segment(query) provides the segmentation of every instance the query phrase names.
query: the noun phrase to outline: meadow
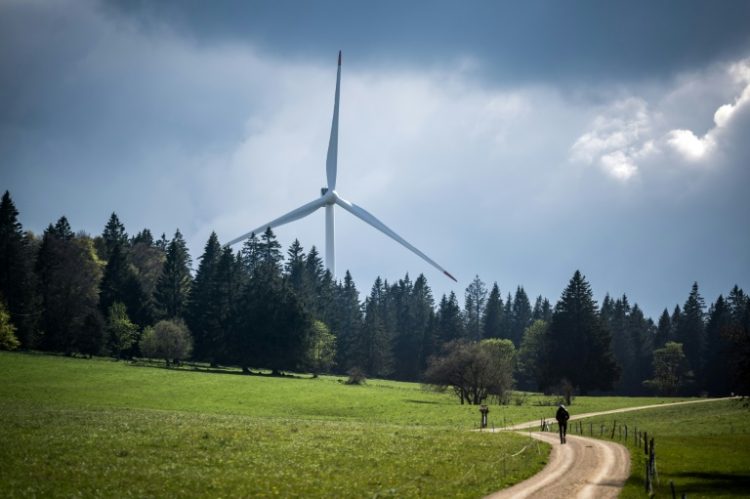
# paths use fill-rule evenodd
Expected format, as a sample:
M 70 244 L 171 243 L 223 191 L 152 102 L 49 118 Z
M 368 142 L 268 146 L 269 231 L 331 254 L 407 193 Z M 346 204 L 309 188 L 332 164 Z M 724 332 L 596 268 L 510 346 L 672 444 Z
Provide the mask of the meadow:
M 200 365 L 167 370 L 157 364 L 0 352 L 0 497 L 225 496 L 303 496 L 404 497 L 429 496 L 478 497 L 510 485 L 536 473 L 546 462 L 548 448 L 516 433 L 475 433 L 480 418 L 477 406 L 461 406 L 453 395 L 423 389 L 419 384 L 372 380 L 361 386 L 345 385 L 343 377 L 302 375 L 282 377 L 240 375 L 237 370 L 212 370 Z M 498 426 L 553 415 L 555 398 L 518 393 L 508 406 L 490 406 L 490 425 Z M 571 410 L 578 413 L 659 402 L 654 398 L 578 397 Z
M 604 439 L 612 436 L 612 428 L 616 421 L 617 428 L 613 440 L 627 445 L 631 453 L 631 476 L 621 494 L 622 498 L 641 498 L 645 496 L 645 470 L 646 456 L 642 445 L 637 446 L 632 436 L 634 430 L 648 433 L 649 438 L 654 437 L 658 482 L 654 486 L 655 497 L 672 497 L 670 482 L 674 484 L 677 498 L 684 494 L 689 498 L 718 497 L 750 497 L 750 429 L 747 424 L 750 410 L 745 400 L 727 400 L 701 404 L 659 408 L 581 420 L 586 436 L 592 426 L 597 437 L 601 427 L 605 426 Z M 621 430 L 627 424 L 629 431 L 629 439 L 625 440 Z

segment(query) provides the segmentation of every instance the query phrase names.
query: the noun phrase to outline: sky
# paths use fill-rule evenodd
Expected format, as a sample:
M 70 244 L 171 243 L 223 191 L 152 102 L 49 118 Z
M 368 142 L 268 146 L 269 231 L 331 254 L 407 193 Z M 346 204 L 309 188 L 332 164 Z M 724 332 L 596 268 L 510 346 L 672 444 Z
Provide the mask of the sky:
M 436 298 L 454 290 L 460 299 L 476 274 L 489 286 L 496 281 L 504 295 L 522 285 L 532 299 L 540 294 L 555 302 L 577 268 L 588 278 L 597 300 L 625 294 L 655 320 L 664 308 L 683 304 L 695 280 L 708 303 L 737 284 L 750 292 L 750 2 L 742 1 L 321 2 L 1 0 L 0 9 L 0 190 L 10 190 L 24 228 L 38 234 L 64 214 L 74 229 L 97 235 L 115 211 L 131 235 L 145 228 L 170 237 L 178 227 L 188 242 L 195 267 L 212 230 L 224 243 L 317 197 L 326 183 L 325 164 L 332 115 L 338 50 L 343 50 L 337 192 L 366 209 L 458 278 L 457 284 L 390 239 L 341 210 L 336 210 L 337 277 L 350 270 L 361 292 L 367 293 L 377 275 L 391 282 L 424 272 Z M 285 249 L 295 239 L 324 253 L 323 210 L 275 231 Z

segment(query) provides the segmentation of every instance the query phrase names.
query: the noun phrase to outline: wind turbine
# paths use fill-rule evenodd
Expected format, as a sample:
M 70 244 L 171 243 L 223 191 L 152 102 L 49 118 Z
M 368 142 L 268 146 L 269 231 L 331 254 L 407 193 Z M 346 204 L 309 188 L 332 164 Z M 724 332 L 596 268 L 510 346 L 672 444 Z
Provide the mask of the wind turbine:
M 326 232 L 326 266 L 335 278 L 335 231 L 334 204 L 339 206 L 361 220 L 382 232 L 417 255 L 451 279 L 458 282 L 451 274 L 422 252 L 404 239 L 371 214 L 361 207 L 342 198 L 336 191 L 338 135 L 339 105 L 341 70 L 341 51 L 339 51 L 335 98 L 331 131 L 326 161 L 327 187 L 321 189 L 321 197 L 307 203 L 282 216 L 275 219 L 228 242 L 225 246 L 230 246 L 249 238 L 268 229 L 283 225 L 302 218 L 321 208 L 325 208 Z

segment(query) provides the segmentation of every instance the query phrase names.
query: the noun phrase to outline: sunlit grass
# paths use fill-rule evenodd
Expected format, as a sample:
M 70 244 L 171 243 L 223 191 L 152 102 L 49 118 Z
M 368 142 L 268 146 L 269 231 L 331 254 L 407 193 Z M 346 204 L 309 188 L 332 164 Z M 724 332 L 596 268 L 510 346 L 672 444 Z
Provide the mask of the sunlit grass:
M 628 445 L 631 450 L 632 472 L 621 497 L 644 498 L 645 464 L 645 453 L 641 444 L 636 448 L 633 436 L 634 431 L 646 432 L 655 439 L 656 461 L 659 483 L 654 486 L 657 497 L 671 497 L 670 481 L 674 483 L 678 498 L 684 493 L 690 498 L 707 497 L 750 497 L 750 428 L 746 423 L 750 413 L 750 409 L 740 401 L 718 401 L 714 402 L 653 409 L 584 420 L 584 430 L 588 434 L 589 422 L 593 423 L 596 437 L 601 424 L 609 428 L 604 434 L 611 437 L 611 429 L 616 419 L 618 425 L 627 425 L 629 432 L 627 442 L 621 437 L 618 429 L 614 440 Z

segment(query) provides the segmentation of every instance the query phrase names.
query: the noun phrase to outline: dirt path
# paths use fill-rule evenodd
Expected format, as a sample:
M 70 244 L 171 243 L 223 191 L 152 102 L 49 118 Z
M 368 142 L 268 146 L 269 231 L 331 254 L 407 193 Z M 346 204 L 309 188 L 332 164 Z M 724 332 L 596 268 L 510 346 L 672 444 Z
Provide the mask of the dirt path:
M 566 445 L 560 445 L 558 434 L 552 433 L 538 433 L 531 433 L 532 437 L 553 445 L 548 464 L 541 472 L 527 480 L 507 489 L 491 494 L 488 498 L 494 499 L 517 498 L 616 498 L 630 473 L 630 458 L 626 448 L 616 443 L 576 436 L 568 436 Z
M 488 499 L 521 498 L 614 498 L 618 496 L 630 473 L 630 459 L 628 450 L 622 445 L 612 442 L 585 437 L 569 435 L 566 444 L 560 445 L 558 433 L 544 432 L 534 432 L 529 435 L 538 440 L 551 444 L 552 448 L 548 463 L 542 471 L 530 478 L 509 488 L 489 495 Z M 711 402 L 726 399 L 707 399 L 625 408 L 571 416 L 571 420 L 590 417 L 678 405 Z M 523 430 L 540 426 L 541 420 L 519 424 L 494 431 Z M 555 421 L 550 417 L 549 422 Z

